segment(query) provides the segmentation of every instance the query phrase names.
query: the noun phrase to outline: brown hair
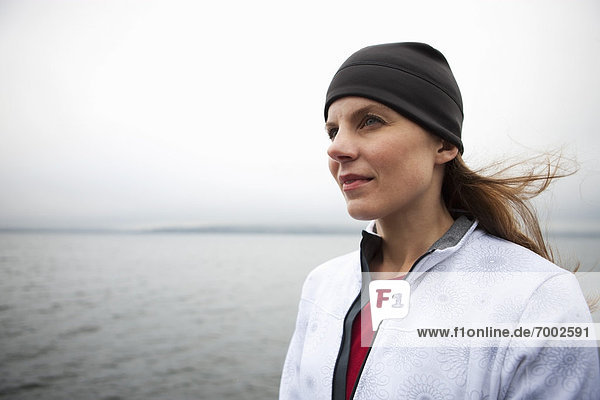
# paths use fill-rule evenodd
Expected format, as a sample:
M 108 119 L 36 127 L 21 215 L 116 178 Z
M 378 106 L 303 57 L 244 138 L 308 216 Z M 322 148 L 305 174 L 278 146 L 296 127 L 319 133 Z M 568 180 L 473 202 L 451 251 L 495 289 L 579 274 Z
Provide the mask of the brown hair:
M 544 191 L 554 179 L 574 174 L 577 169 L 574 164 L 567 168 L 560 151 L 541 155 L 501 168 L 502 163 L 495 163 L 488 167 L 475 171 L 468 168 L 459 154 L 451 161 L 446 164 L 442 193 L 446 206 L 451 213 L 462 213 L 478 220 L 478 225 L 489 233 L 527 248 L 552 262 L 556 262 L 557 258 L 552 249 L 544 238 L 536 212 L 530 200 Z M 588 299 L 588 304 L 592 310 L 598 305 L 599 299 Z M 579 267 L 578 262 L 570 270 L 575 273 Z M 525 170 L 519 173 L 512 172 L 520 168 Z
M 502 164 L 496 163 L 477 171 L 471 170 L 464 162 L 460 154 L 446 165 L 442 193 L 448 210 L 457 210 L 477 219 L 481 227 L 491 234 L 518 244 L 531 250 L 550 261 L 554 261 L 553 253 L 543 237 L 537 215 L 529 200 L 543 192 L 550 184 L 553 179 L 568 176 L 576 171 L 566 171 L 561 164 L 562 158 L 560 154 L 545 154 L 542 159 L 536 157 L 498 169 Z M 528 169 L 520 174 L 512 173 L 517 167 L 524 167 Z

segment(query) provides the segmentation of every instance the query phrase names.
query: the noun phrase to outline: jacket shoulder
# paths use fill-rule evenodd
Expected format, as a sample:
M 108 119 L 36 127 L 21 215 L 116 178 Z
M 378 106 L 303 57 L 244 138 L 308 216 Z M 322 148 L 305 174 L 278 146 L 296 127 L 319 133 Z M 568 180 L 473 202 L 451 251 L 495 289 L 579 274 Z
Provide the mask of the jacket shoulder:
M 555 264 L 534 252 L 522 246 L 515 243 L 492 235 L 481 230 L 481 234 L 477 235 L 462 249 L 461 253 L 462 258 L 467 258 L 471 261 L 460 265 L 475 268 L 480 271 L 486 271 L 490 270 L 512 272 L 561 273 L 568 273 L 568 271 Z
M 453 259 L 451 272 L 456 272 L 454 279 L 469 293 L 474 294 L 473 304 L 481 303 L 482 307 L 472 306 L 479 311 L 472 315 L 486 315 L 488 309 L 494 310 L 489 317 L 498 318 L 505 322 L 515 322 L 522 318 L 526 320 L 535 319 L 539 322 L 541 317 L 546 316 L 555 322 L 570 316 L 580 316 L 584 320 L 588 320 L 589 314 L 586 302 L 576 277 L 571 271 L 564 269 L 532 251 L 515 243 L 484 233 L 476 237 L 462 248 Z
M 357 250 L 331 259 L 321 264 L 312 270 L 308 275 L 304 283 L 302 291 L 302 298 L 308 300 L 314 300 L 320 291 L 326 290 L 333 286 L 340 288 L 351 286 L 360 288 L 360 252 Z

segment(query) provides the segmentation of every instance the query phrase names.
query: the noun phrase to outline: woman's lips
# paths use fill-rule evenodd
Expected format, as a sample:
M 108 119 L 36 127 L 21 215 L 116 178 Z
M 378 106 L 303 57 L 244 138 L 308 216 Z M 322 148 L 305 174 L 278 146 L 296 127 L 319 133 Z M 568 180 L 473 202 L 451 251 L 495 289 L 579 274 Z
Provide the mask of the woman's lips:
M 370 179 L 362 179 L 358 180 L 355 180 L 349 181 L 343 184 L 343 189 L 344 191 L 348 191 L 356 189 L 370 182 Z
M 340 180 L 342 184 L 343 191 L 349 191 L 354 190 L 365 185 L 370 182 L 373 178 L 358 175 L 351 174 L 345 175 L 340 176 Z

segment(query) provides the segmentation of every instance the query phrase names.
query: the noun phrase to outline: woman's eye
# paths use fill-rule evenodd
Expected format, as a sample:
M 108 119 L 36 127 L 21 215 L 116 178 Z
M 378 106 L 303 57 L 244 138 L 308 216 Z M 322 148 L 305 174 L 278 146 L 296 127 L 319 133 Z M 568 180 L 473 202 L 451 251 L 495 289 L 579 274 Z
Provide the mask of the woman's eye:
M 338 132 L 338 128 L 329 128 L 328 130 L 327 128 L 327 133 L 330 139 L 333 140 L 337 134 Z
M 367 116 L 364 121 L 363 126 L 367 127 L 382 123 L 383 122 L 380 118 L 373 116 Z

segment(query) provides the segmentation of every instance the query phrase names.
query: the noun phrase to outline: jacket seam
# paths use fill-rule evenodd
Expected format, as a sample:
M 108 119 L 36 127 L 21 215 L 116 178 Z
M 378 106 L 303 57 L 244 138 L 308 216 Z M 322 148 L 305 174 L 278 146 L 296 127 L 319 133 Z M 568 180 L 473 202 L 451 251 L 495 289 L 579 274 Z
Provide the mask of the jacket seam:
M 558 271 L 553 274 L 545 279 L 536 286 L 531 292 L 531 293 L 524 302 L 524 306 L 519 316 L 518 323 L 520 326 L 524 315 L 527 310 L 532 298 L 536 294 L 540 287 L 541 287 L 554 278 L 563 276 L 568 273 L 566 270 L 564 271 Z M 511 343 L 513 343 L 514 338 L 510 338 L 508 342 L 507 347 L 511 347 Z
M 301 298 L 301 301 L 304 301 L 311 304 L 315 307 L 319 309 L 325 313 L 337 319 L 337 320 L 341 320 L 345 319 L 336 315 L 330 311 L 326 309 L 314 301 L 309 299 Z

